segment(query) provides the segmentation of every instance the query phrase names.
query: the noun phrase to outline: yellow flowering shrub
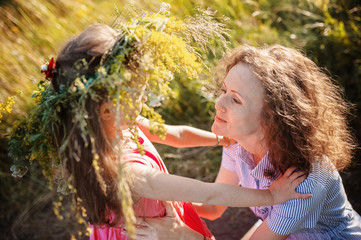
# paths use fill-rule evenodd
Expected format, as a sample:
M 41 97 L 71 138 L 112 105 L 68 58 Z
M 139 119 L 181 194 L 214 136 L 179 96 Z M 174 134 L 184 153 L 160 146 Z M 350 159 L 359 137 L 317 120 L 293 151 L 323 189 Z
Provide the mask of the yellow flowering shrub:
M 4 104 L 0 103 L 0 122 L 1 124 L 1 120 L 3 116 L 3 113 L 8 113 L 8 114 L 12 112 L 12 108 L 15 103 L 15 99 L 16 95 L 14 96 L 9 96 L 6 103 Z

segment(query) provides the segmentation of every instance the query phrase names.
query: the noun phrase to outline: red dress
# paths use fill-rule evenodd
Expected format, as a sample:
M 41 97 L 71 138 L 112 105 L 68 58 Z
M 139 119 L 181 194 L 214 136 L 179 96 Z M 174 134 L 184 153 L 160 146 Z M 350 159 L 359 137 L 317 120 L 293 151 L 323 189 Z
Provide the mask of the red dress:
M 164 163 L 153 145 L 145 135 L 138 128 L 139 134 L 139 142 L 143 145 L 145 154 L 142 156 L 134 143 L 127 144 L 127 146 L 123 151 L 123 159 L 126 164 L 140 164 L 145 165 L 163 172 L 168 173 Z M 191 203 L 174 201 L 172 204 L 182 221 L 188 226 L 194 230 L 209 238 L 213 236 L 207 227 L 205 223 L 199 216 Z M 135 216 L 140 217 L 162 217 L 166 215 L 166 211 L 162 201 L 144 198 L 141 198 L 138 202 L 133 205 Z M 118 227 L 102 227 L 94 225 L 90 225 L 93 231 L 90 240 L 103 239 L 115 239 L 128 240 L 125 229 Z M 127 134 L 124 130 L 123 135 Z

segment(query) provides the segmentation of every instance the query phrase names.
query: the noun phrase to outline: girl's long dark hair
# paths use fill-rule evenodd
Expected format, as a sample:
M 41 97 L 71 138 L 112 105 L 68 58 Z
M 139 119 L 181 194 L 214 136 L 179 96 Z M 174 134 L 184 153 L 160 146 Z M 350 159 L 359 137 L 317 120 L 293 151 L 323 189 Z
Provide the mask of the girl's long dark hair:
M 103 97 L 100 99 L 87 99 L 85 108 L 87 113 L 87 123 L 88 133 L 84 133 L 79 125 L 73 122 L 74 114 L 70 109 L 63 108 L 59 114 L 64 123 L 64 127 L 60 127 L 56 134 L 60 145 L 66 138 L 69 147 L 61 154 L 62 158 L 70 175 L 71 183 L 75 189 L 75 194 L 77 201 L 81 201 L 81 205 L 86 209 L 87 219 L 91 224 L 114 226 L 120 221 L 122 214 L 121 200 L 120 198 L 117 181 L 118 169 L 116 162 L 112 158 L 113 147 L 106 134 L 101 126 L 100 111 L 100 106 L 107 97 L 107 92 L 99 88 L 99 95 Z M 55 91 L 59 91 L 60 87 L 69 87 L 76 77 L 83 76 L 92 76 L 104 58 L 111 50 L 117 39 L 117 34 L 113 29 L 105 25 L 98 24 L 90 27 L 67 42 L 56 60 L 56 72 L 52 80 L 51 85 Z M 98 158 L 99 170 L 95 169 L 93 160 Z

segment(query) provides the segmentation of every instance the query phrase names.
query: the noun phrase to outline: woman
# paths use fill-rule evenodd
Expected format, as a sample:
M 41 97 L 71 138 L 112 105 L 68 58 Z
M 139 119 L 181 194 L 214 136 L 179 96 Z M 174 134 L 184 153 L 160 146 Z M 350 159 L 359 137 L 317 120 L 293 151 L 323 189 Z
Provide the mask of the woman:
M 125 103 L 117 109 L 109 99 L 109 91 L 105 83 L 101 85 L 95 84 L 97 77 L 111 75 L 106 71 L 108 59 L 124 59 L 129 62 L 134 57 L 115 46 L 124 46 L 124 35 L 119 36 L 113 29 L 105 25 L 94 25 L 70 40 L 59 54 L 55 64 L 54 73 L 51 77 L 51 85 L 54 91 L 60 93 L 65 92 L 70 95 L 66 99 L 76 100 L 70 105 L 63 99 L 56 108 L 63 122 L 55 131 L 60 145 L 69 144 L 65 151 L 61 152 L 67 168 L 73 179 L 72 182 L 79 202 L 86 210 L 87 218 L 92 229 L 91 239 L 127 239 L 127 231 L 123 228 L 124 222 L 122 215 L 122 195 L 119 188 L 118 169 L 121 164 L 131 190 L 135 215 L 139 217 L 160 217 L 166 215 L 166 209 L 162 201 L 172 201 L 171 206 L 185 224 L 180 229 L 183 235 L 192 229 L 197 233 L 192 236 L 196 239 L 212 238 L 212 235 L 189 202 L 204 202 L 210 204 L 227 205 L 237 207 L 245 206 L 268 205 L 282 202 L 295 197 L 304 198 L 311 196 L 307 194 L 301 194 L 294 192 L 297 185 L 305 179 L 302 172 L 292 173 L 296 169 L 291 167 L 271 190 L 257 190 L 247 189 L 221 184 L 211 184 L 168 174 L 163 162 L 154 147 L 140 129 L 136 129 L 129 120 L 140 112 L 142 104 L 144 86 L 135 84 L 131 79 L 124 83 L 127 90 L 124 94 L 129 95 L 131 103 Z M 206 140 L 198 145 L 214 145 L 216 140 L 214 134 L 190 128 L 194 135 L 204 134 L 201 138 Z M 90 93 L 84 102 L 85 110 L 79 114 L 72 110 L 83 100 L 75 94 L 84 90 Z M 89 119 L 84 126 L 77 121 L 77 117 L 83 117 Z M 140 68 L 134 61 L 129 67 Z M 117 148 L 119 140 L 122 142 L 121 149 Z M 109 71 L 119 67 L 113 64 Z M 138 69 L 131 69 L 140 75 Z M 117 49 L 121 53 L 114 53 Z M 115 112 L 122 112 L 118 116 Z M 116 154 L 121 150 L 121 155 Z
M 263 221 L 255 231 L 247 234 L 253 239 L 361 239 L 361 218 L 353 209 L 347 199 L 338 170 L 345 168 L 351 160 L 351 152 L 355 145 L 346 124 L 346 117 L 349 107 L 341 95 L 341 91 L 335 86 L 330 78 L 317 67 L 315 63 L 296 50 L 277 45 L 265 48 L 257 48 L 249 46 L 241 46 L 221 62 L 222 73 L 221 92 L 215 105 L 216 115 L 212 128 L 213 133 L 235 139 L 236 143 L 223 150 L 222 162 L 216 182 L 242 186 L 257 189 L 267 189 L 278 175 L 291 166 L 308 173 L 308 177 L 296 190 L 301 193 L 312 193 L 313 197 L 309 199 L 294 199 L 278 205 L 251 207 L 252 211 Z M 210 219 L 219 218 L 227 207 L 202 204 L 196 208 L 200 216 Z M 158 225 L 146 220 L 156 230 Z M 158 231 L 159 236 L 164 233 Z

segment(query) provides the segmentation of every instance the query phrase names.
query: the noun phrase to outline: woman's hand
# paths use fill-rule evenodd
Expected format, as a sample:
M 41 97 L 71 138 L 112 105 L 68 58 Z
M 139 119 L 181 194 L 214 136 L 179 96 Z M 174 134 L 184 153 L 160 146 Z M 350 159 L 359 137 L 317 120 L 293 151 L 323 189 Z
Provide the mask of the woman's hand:
M 312 194 L 304 194 L 298 193 L 297 194 L 296 189 L 300 183 L 301 184 L 307 177 L 306 173 L 302 171 L 298 171 L 294 172 L 296 169 L 296 167 L 289 167 L 284 174 L 281 173 L 279 177 L 274 181 L 269 189 L 276 205 L 295 198 L 300 199 L 307 199 L 312 197 Z
M 168 202 L 164 202 L 166 209 L 166 216 L 162 217 L 152 218 L 139 218 L 136 225 L 136 240 L 156 240 L 160 239 L 179 240 L 197 240 L 204 239 L 204 236 L 188 227 L 183 222 L 179 217 L 172 205 Z

